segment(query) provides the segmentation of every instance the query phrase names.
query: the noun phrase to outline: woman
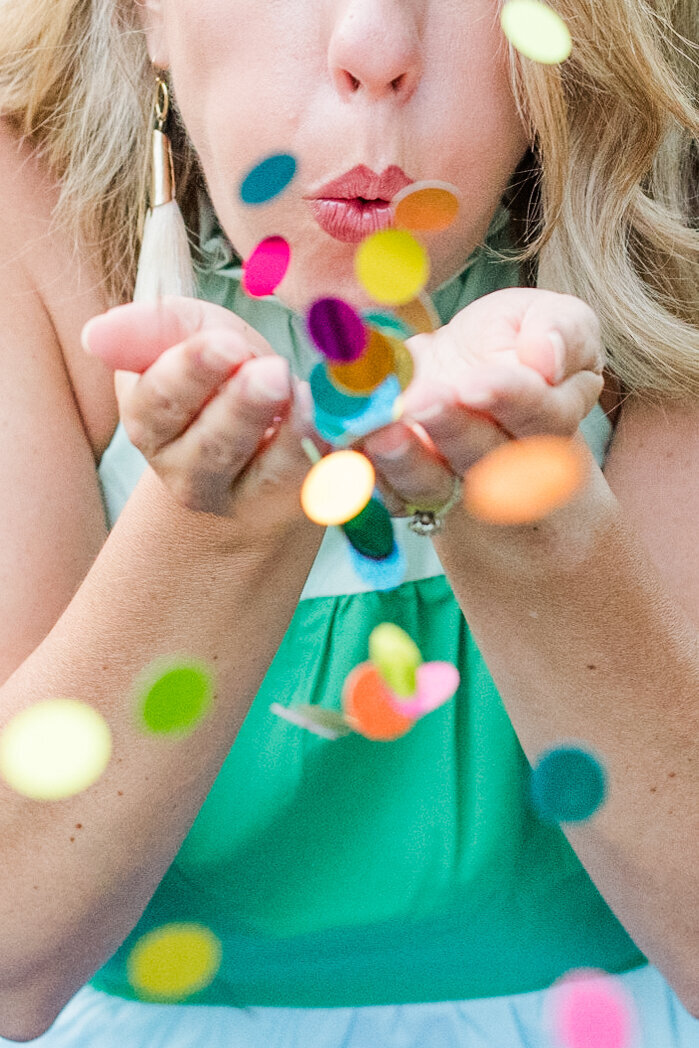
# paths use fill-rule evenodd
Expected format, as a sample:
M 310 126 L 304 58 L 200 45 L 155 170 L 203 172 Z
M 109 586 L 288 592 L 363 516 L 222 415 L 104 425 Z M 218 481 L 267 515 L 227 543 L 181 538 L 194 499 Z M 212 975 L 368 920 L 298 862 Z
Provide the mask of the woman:
M 689 1046 L 697 1032 L 695 831 L 691 822 L 699 596 L 691 533 L 699 496 L 687 488 L 686 466 L 697 446 L 696 66 L 697 15 L 689 1 L 639 10 L 634 0 L 556 3 L 573 32 L 574 54 L 559 69 L 525 61 L 506 45 L 491 0 L 220 5 L 214 0 L 36 4 L 5 7 L 0 18 L 7 283 L 3 297 L 6 389 L 3 467 L 19 495 L 2 519 L 5 612 L 3 723 L 44 695 L 78 695 L 103 713 L 113 734 L 114 758 L 92 788 L 57 804 L 36 804 L 5 788 L 0 1035 L 46 1045 L 254 1044 L 546 1045 L 545 992 L 562 974 L 585 967 L 608 970 L 631 995 L 647 1044 Z M 304 199 L 358 164 L 454 183 L 467 203 L 454 227 L 430 242 L 430 292 L 444 327 L 410 340 L 417 372 L 400 420 L 363 440 L 407 551 L 408 576 L 395 591 L 376 590 L 348 574 L 336 536 L 305 519 L 297 494 L 308 467 L 292 412 L 288 368 L 303 382 L 314 359 L 303 333 L 303 312 L 314 298 L 337 294 L 363 310 L 373 305 L 352 276 L 355 246 L 320 229 Z M 340 687 L 381 620 L 403 625 L 426 658 L 455 662 L 463 679 L 455 700 L 394 743 L 318 739 L 272 716 L 270 702 L 304 701 L 337 709 Z M 409 505 L 442 505 L 471 463 L 512 437 L 579 430 L 589 443 L 589 481 L 576 499 L 537 525 L 492 528 L 455 504 L 434 540 L 408 531 Z M 197 296 L 129 304 L 133 294 L 155 71 L 167 76 L 173 100 L 179 200 L 197 249 Z M 207 925 L 223 945 L 217 977 L 190 999 L 167 1005 L 139 1000 L 128 978 L 130 953 L 146 932 L 180 920 Z M 215 670 L 217 697 L 210 714 L 187 739 L 153 739 L 135 730 L 125 697 L 146 665 L 173 652 L 196 656 Z M 603 754 L 611 790 L 593 820 L 559 827 L 540 821 L 527 799 L 528 768 L 548 746 L 579 738 Z M 246 298 L 236 263 L 272 232 L 294 244 L 293 263 L 274 300 Z M 266 208 L 247 208 L 237 195 L 241 178 L 258 158 L 287 149 L 299 159 L 299 179 Z M 84 329 L 87 357 L 76 343 L 85 319 L 122 304 Z M 613 439 L 599 396 L 617 420 Z

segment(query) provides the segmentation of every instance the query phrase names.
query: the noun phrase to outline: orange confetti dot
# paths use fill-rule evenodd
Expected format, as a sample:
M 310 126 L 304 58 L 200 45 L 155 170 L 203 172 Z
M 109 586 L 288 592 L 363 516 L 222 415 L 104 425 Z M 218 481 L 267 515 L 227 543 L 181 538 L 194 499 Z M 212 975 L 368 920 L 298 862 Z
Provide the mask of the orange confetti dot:
M 427 293 L 422 293 L 408 303 L 400 304 L 394 307 L 394 313 L 416 333 L 430 333 L 438 329 L 441 325 L 441 321 Z
M 390 741 L 405 735 L 413 727 L 415 720 L 399 713 L 390 705 L 385 685 L 377 667 L 372 662 L 364 662 L 355 667 L 348 675 L 343 688 L 342 701 L 346 721 L 355 731 L 374 741 Z
M 582 449 L 568 438 L 546 435 L 537 435 L 507 442 L 478 461 L 465 475 L 463 499 L 467 511 L 476 517 L 489 523 L 507 525 L 525 524 L 542 518 L 568 502 L 582 486 L 588 473 L 587 459 Z
M 371 393 L 393 372 L 395 361 L 393 339 L 371 327 L 368 334 L 368 344 L 362 356 L 352 362 L 344 364 L 332 364 L 327 367 L 328 375 L 341 391 L 346 391 L 355 395 Z
M 433 182 L 411 184 L 394 197 L 392 203 L 396 226 L 416 232 L 434 232 L 446 230 L 455 222 L 459 209 L 459 201 L 452 187 L 447 183 Z

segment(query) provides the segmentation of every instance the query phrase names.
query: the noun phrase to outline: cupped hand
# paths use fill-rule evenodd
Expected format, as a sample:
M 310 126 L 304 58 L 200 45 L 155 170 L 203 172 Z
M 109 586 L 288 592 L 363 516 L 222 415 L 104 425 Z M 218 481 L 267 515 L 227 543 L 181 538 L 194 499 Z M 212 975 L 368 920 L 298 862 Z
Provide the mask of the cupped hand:
M 300 413 L 292 414 L 292 394 L 288 362 L 276 354 L 264 338 L 234 313 L 218 305 L 190 298 L 166 297 L 160 301 L 129 303 L 90 320 L 83 332 L 84 346 L 115 371 L 115 385 L 121 421 L 127 434 L 178 502 L 186 508 L 238 519 L 247 529 L 261 528 L 278 518 L 301 515 L 299 490 L 310 465 L 300 442 L 305 427 Z
M 393 517 L 409 515 L 409 505 L 438 510 L 451 494 L 455 475 L 461 478 L 476 461 L 506 441 L 536 434 L 572 436 L 599 398 L 604 385 L 605 355 L 601 343 L 599 319 L 591 308 L 576 297 L 539 289 L 507 288 L 477 299 L 436 332 L 414 336 L 406 341 L 415 361 L 415 375 L 404 395 L 402 419 L 366 437 L 359 447 L 375 466 L 378 485 Z

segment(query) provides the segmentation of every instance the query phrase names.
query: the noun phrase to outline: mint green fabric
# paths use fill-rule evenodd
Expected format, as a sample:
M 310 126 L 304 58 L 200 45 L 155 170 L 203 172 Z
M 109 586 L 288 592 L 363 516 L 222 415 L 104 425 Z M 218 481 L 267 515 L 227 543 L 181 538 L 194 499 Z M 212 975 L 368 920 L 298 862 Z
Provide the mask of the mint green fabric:
M 136 927 L 118 951 L 93 977 L 91 986 L 121 997 L 137 999 L 126 978 L 126 959 L 140 936 L 170 921 L 199 921 L 214 931 L 223 945 L 223 962 L 214 982 L 186 1003 L 238 1006 L 335 1007 L 444 1001 L 514 994 L 543 988 L 571 967 L 595 967 L 619 974 L 646 961 L 600 896 L 560 829 L 540 822 L 527 800 L 529 767 L 496 689 L 428 539 L 412 536 L 425 561 L 415 560 L 411 579 L 392 591 L 374 592 L 344 586 L 346 567 L 333 572 L 338 547 L 324 541 L 314 564 L 315 595 L 302 599 L 244 723 L 190 831 Z M 328 742 L 271 714 L 270 703 L 308 703 L 339 710 L 343 680 L 356 664 L 368 658 L 368 634 L 381 621 L 395 621 L 415 639 L 425 660 L 449 660 L 460 668 L 461 683 L 455 699 L 419 722 L 407 736 L 390 743 L 372 742 L 356 735 Z M 201 234 L 210 265 L 199 270 L 200 296 L 231 308 L 259 330 L 304 379 L 318 358 L 306 340 L 302 321 L 274 297 L 252 301 L 240 290 L 240 271 L 212 218 Z M 444 323 L 478 296 L 519 283 L 514 265 L 494 262 L 479 247 L 460 274 L 437 291 L 433 299 Z M 109 525 L 113 523 L 146 464 L 120 426 L 99 470 Z M 610 435 L 609 424 L 598 406 L 582 428 L 600 464 Z M 490 246 L 507 243 L 507 213 L 499 208 L 487 237 Z

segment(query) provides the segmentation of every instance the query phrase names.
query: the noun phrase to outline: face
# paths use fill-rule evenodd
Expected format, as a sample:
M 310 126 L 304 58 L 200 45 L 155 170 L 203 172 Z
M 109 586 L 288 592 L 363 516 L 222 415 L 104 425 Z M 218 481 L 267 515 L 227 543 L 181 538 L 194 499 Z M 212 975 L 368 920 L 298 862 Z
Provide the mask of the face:
M 459 271 L 486 232 L 503 193 L 528 144 L 509 85 L 506 42 L 499 24 L 496 0 L 146 0 L 142 9 L 150 56 L 156 66 L 168 69 L 185 126 L 201 161 L 214 208 L 231 243 L 244 259 L 265 236 L 282 235 L 291 244 L 292 262 L 276 295 L 290 307 L 303 312 L 315 298 L 338 295 L 359 309 L 378 308 L 353 275 L 357 243 L 339 239 L 319 226 L 306 197 L 316 196 L 324 184 L 360 164 L 379 174 L 398 165 L 411 181 L 440 180 L 457 186 L 463 203 L 456 223 L 446 231 L 425 236 L 431 264 L 430 292 Z M 250 207 L 241 202 L 238 189 L 247 172 L 258 162 L 275 153 L 290 153 L 297 159 L 297 175 L 284 192 L 266 204 Z

